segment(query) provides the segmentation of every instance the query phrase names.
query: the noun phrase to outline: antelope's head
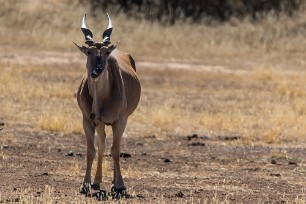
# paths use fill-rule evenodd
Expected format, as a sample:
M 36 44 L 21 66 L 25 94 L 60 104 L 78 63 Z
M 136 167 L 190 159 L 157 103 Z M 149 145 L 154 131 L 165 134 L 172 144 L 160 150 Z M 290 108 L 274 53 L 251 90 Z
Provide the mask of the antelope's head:
M 113 28 L 112 25 L 111 20 L 108 14 L 107 13 L 108 21 L 108 27 L 103 33 L 101 42 L 95 42 L 93 39 L 93 35 L 91 31 L 87 28 L 86 23 L 86 12 L 82 20 L 81 29 L 84 35 L 87 46 L 81 46 L 75 43 L 74 43 L 79 49 L 82 52 L 87 56 L 87 63 L 86 68 L 87 66 L 88 76 L 89 76 L 93 79 L 95 79 L 104 71 L 108 64 L 108 60 L 109 56 L 111 53 L 116 47 L 116 45 L 109 45 L 111 44 L 110 39 Z

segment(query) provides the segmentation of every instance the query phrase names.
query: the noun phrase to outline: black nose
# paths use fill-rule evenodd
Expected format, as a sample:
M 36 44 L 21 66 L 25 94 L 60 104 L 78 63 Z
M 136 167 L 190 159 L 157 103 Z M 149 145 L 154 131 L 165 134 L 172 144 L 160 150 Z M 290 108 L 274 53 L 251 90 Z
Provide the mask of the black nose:
M 99 76 L 99 75 L 93 72 L 91 74 L 92 79 L 93 78 L 95 78 Z
M 95 78 L 99 76 L 101 74 L 102 70 L 101 68 L 97 67 L 91 72 L 91 77 Z

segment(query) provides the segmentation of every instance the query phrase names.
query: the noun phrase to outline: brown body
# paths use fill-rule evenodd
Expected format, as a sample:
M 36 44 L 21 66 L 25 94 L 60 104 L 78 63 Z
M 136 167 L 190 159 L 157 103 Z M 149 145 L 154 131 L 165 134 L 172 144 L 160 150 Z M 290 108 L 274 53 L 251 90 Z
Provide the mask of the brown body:
M 108 59 L 107 74 L 104 78 L 107 78 L 107 80 L 100 78 L 95 82 L 94 82 L 86 76 L 82 81 L 77 93 L 77 98 L 79 106 L 85 118 L 92 121 L 97 125 L 101 122 L 107 125 L 113 124 L 121 117 L 127 117 L 133 113 L 137 106 L 140 98 L 141 87 L 137 76 L 135 63 L 132 57 L 128 54 L 116 49 L 113 51 Z M 94 90 L 98 92 L 95 98 Z M 100 93 L 99 91 L 104 91 L 104 93 Z M 96 111 L 97 107 L 99 111 Z
M 81 192 L 86 193 L 90 192 L 91 186 L 91 172 L 92 164 L 96 154 L 95 145 L 95 131 L 97 132 L 98 142 L 98 163 L 93 185 L 93 189 L 100 189 L 100 185 L 102 181 L 102 161 L 105 148 L 105 125 L 111 125 L 113 132 L 113 143 L 111 149 L 111 153 L 114 163 L 114 173 L 112 190 L 118 195 L 122 195 L 122 191 L 126 189 L 121 174 L 119 161 L 120 151 L 120 143 L 127 121 L 129 115 L 131 115 L 136 108 L 140 99 L 141 87 L 137 76 L 135 63 L 132 57 L 128 54 L 114 48 L 110 49 L 104 46 L 100 48 L 93 47 L 94 50 L 98 50 L 99 56 L 106 60 L 103 70 L 100 75 L 94 79 L 91 75 L 93 65 L 89 55 L 87 57 L 87 68 L 88 72 L 86 77 L 82 81 L 77 93 L 77 100 L 80 108 L 83 114 L 83 126 L 87 142 L 87 166 L 84 181 L 81 187 Z M 102 55 L 104 49 L 110 50 L 111 54 L 108 56 Z

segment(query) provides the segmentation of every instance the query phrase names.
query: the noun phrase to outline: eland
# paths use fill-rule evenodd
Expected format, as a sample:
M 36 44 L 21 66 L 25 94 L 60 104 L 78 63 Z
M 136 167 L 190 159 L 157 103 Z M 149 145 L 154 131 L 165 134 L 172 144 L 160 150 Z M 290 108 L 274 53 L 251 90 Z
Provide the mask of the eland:
M 111 20 L 108 14 L 108 27 L 103 33 L 101 42 L 95 42 L 91 31 L 86 27 L 86 13 L 82 20 L 81 29 L 84 35 L 86 46 L 74 43 L 87 58 L 86 68 L 87 72 L 80 85 L 77 92 L 77 101 L 83 115 L 83 127 L 87 143 L 87 164 L 86 171 L 83 182 L 79 191 L 85 194 L 90 193 L 91 189 L 96 190 L 100 190 L 100 186 L 102 182 L 102 162 L 105 149 L 105 141 L 106 135 L 105 130 L 105 126 L 111 126 L 113 134 L 111 153 L 113 159 L 114 171 L 111 192 L 121 196 L 126 192 L 126 187 L 123 180 L 120 168 L 119 160 L 120 154 L 120 142 L 127 123 L 128 118 L 134 111 L 139 103 L 141 92 L 141 86 L 136 71 L 135 61 L 129 54 L 118 50 L 115 45 L 111 45 L 110 37 L 113 29 Z M 92 184 L 91 182 L 91 171 L 93 162 L 96 154 L 95 143 L 95 132 L 97 133 L 98 153 L 98 159 L 96 173 Z

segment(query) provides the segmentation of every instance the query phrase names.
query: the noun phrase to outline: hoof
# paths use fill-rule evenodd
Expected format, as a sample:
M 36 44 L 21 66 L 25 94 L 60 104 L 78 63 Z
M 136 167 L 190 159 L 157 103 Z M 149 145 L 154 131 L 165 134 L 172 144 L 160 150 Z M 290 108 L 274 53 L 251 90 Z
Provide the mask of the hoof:
M 114 199 L 129 198 L 129 196 L 126 191 L 126 188 L 120 189 L 116 189 L 114 185 L 112 185 L 111 190 L 112 198 Z
M 108 200 L 109 196 L 110 197 L 109 193 L 104 190 L 100 190 L 102 191 L 97 191 L 92 193 L 92 197 L 96 200 L 100 201 L 104 201 Z
M 80 193 L 83 194 L 87 195 L 88 194 L 91 192 L 91 184 L 87 183 L 83 183 L 80 188 Z

